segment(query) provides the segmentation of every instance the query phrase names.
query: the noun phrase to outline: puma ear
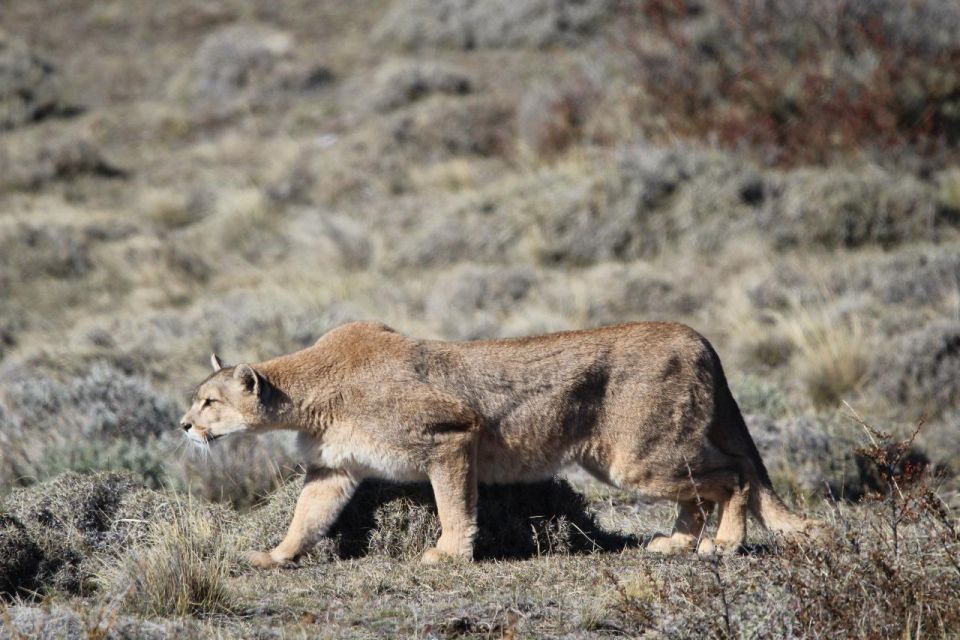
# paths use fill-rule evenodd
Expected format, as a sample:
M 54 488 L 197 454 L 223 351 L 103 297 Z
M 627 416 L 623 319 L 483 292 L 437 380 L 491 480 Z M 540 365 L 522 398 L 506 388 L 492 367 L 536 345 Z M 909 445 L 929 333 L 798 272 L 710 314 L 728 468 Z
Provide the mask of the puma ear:
M 239 381 L 246 392 L 251 393 L 258 396 L 260 392 L 260 376 L 252 367 L 246 364 L 240 364 L 235 367 L 234 374 L 234 378 Z
M 214 353 L 212 353 L 210 361 L 214 372 L 220 371 L 224 366 L 220 358 Z

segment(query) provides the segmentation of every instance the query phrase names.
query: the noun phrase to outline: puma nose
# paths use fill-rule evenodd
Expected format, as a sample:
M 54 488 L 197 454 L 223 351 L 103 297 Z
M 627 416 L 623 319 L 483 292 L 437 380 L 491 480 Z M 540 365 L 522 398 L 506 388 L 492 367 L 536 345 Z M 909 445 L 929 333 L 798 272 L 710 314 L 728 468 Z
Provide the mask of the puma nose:
M 180 423 L 181 428 L 186 432 L 190 430 L 192 428 L 192 424 L 184 421 Z

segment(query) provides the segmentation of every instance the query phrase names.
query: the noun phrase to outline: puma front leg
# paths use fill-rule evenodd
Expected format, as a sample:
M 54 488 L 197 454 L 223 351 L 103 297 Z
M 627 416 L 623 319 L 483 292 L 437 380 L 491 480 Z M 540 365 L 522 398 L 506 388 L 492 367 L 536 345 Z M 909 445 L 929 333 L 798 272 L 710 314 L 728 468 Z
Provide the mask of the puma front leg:
M 472 559 L 474 540 L 477 533 L 477 473 L 476 469 L 477 443 L 476 433 L 467 433 L 450 442 L 442 443 L 427 473 L 433 489 L 441 525 L 441 535 L 435 547 L 429 549 L 423 554 L 422 561 L 428 564 L 434 564 L 448 558 L 459 558 Z
M 298 499 L 292 521 L 287 534 L 282 542 L 270 552 L 254 551 L 249 556 L 249 561 L 256 567 L 264 569 L 280 566 L 297 558 L 328 531 L 351 498 L 357 486 L 357 481 L 344 471 L 322 468 L 311 468 L 306 474 L 304 487 Z

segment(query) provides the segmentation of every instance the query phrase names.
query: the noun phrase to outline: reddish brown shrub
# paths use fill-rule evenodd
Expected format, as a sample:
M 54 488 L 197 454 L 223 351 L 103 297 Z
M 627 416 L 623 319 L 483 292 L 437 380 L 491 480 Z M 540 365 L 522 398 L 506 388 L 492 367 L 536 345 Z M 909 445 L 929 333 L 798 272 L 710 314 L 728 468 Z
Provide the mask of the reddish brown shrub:
M 956 154 L 955 144 L 960 138 L 960 38 L 943 31 L 945 22 L 960 19 L 960 9 L 940 0 L 907 3 L 888 1 L 723 0 L 705 5 L 677 0 L 646 0 L 622 40 L 635 62 L 636 77 L 643 87 L 644 102 L 636 114 L 642 121 L 656 116 L 667 127 L 663 134 L 710 138 L 725 147 L 756 149 L 767 162 L 784 165 L 822 162 L 861 151 L 877 153 L 912 152 L 933 160 Z

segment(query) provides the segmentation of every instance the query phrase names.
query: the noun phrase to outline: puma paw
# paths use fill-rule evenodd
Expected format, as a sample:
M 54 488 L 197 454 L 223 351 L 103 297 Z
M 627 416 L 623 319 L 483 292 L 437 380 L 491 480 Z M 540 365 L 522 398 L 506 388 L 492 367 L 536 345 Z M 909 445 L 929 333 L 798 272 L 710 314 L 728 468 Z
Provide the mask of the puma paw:
M 734 555 L 741 549 L 741 542 L 737 541 L 715 540 L 708 537 L 703 537 L 700 542 L 697 549 L 697 553 L 702 556 L 715 554 L 722 555 Z
M 433 547 L 426 550 L 423 554 L 421 560 L 422 563 L 428 565 L 435 565 L 452 559 L 455 557 L 441 551 L 437 547 Z
M 713 539 L 708 537 L 703 537 L 700 541 L 697 547 L 697 554 L 703 556 L 712 555 L 718 552 L 722 553 L 722 548 L 718 548 Z
M 678 535 L 668 536 L 658 535 L 651 540 L 647 545 L 646 550 L 650 552 L 666 555 L 674 555 L 692 550 L 694 541 L 691 537 L 684 535 Z
M 286 560 L 276 560 L 269 552 L 253 551 L 247 555 L 248 562 L 254 567 L 260 569 L 269 569 L 281 566 L 285 564 Z

